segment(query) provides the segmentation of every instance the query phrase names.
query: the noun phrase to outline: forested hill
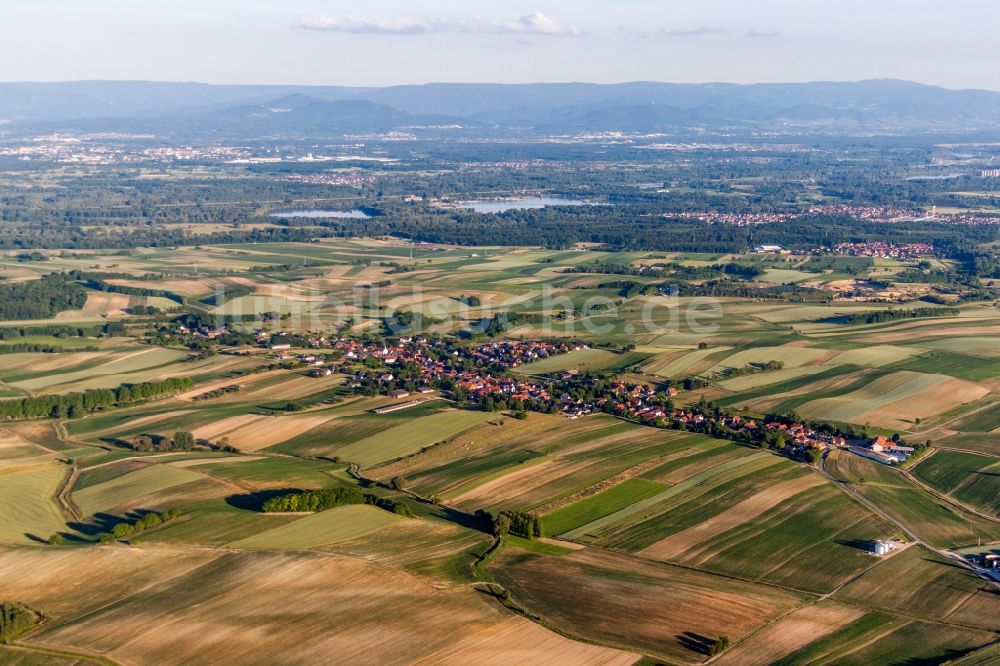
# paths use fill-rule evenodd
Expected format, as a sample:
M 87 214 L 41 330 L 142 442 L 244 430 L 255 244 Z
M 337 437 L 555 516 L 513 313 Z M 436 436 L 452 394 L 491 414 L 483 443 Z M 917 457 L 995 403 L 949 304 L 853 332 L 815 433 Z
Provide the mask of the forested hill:
M 532 128 L 542 133 L 591 130 L 649 131 L 706 128 L 780 129 L 793 133 L 803 128 L 845 133 L 873 130 L 902 133 L 918 131 L 937 132 L 978 131 L 1000 129 L 1000 93 L 975 90 L 951 90 L 894 79 L 843 83 L 723 84 L 678 84 L 651 82 L 612 84 L 561 83 L 547 84 L 435 84 L 373 88 L 286 86 L 235 86 L 181 83 L 84 81 L 59 83 L 0 83 L 0 120 L 19 126 L 43 123 L 99 129 L 103 121 L 121 128 L 124 119 L 130 128 L 193 132 L 241 129 L 245 132 L 298 131 L 326 132 L 375 130 L 424 124 L 458 124 L 477 131 Z M 249 127 L 234 121 L 242 115 L 255 120 Z

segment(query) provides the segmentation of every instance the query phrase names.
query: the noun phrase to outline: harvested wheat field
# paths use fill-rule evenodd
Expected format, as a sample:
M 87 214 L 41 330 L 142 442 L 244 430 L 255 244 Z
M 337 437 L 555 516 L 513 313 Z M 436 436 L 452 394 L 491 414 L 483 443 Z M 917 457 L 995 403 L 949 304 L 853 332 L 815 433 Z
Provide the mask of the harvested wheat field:
M 717 663 L 721 666 L 768 666 L 802 649 L 811 643 L 831 634 L 865 615 L 865 611 L 860 608 L 832 602 L 821 602 L 795 611 L 756 633 L 727 653 Z
M 906 371 L 902 371 L 880 377 L 858 389 L 835 397 L 821 398 L 807 402 L 799 406 L 797 412 L 806 418 L 819 419 L 863 424 L 862 415 L 894 402 L 911 399 L 920 393 L 950 379 L 946 376 Z
M 944 337 L 981 336 L 995 336 L 1000 335 L 1000 326 L 996 325 L 970 326 L 959 326 L 945 327 L 943 321 L 936 321 L 924 327 L 907 330 L 900 330 L 902 326 L 891 331 L 876 333 L 858 337 L 856 341 L 879 344 L 904 343 L 915 343 L 919 341 L 936 339 Z
M 87 293 L 86 302 L 81 310 L 60 312 L 55 318 L 60 319 L 75 319 L 99 316 L 121 316 L 125 314 L 124 310 L 130 305 L 130 295 L 101 292 Z
M 138 548 L 145 565 L 137 581 L 129 580 L 130 595 L 123 589 L 101 590 L 102 598 L 115 602 L 83 616 L 82 612 L 97 605 L 83 594 L 86 585 L 100 586 L 109 577 L 128 581 L 128 571 L 121 568 L 123 557 L 106 557 L 103 553 L 120 549 L 105 547 L 78 551 L 75 568 L 64 565 L 73 556 L 57 553 L 63 566 L 44 566 L 46 553 L 21 556 L 35 564 L 26 581 L 0 581 L 0 596 L 21 598 L 53 614 L 53 623 L 31 639 L 32 644 L 104 655 L 124 663 L 191 664 L 239 663 L 243 664 L 296 663 L 300 664 L 347 663 L 357 664 L 430 663 L 546 664 L 555 662 L 581 664 L 629 664 L 637 660 L 637 655 L 572 641 L 515 616 L 469 587 L 448 591 L 436 590 L 411 575 L 351 558 L 333 555 L 278 553 L 234 553 L 157 549 L 152 556 Z M 54 611 L 47 605 L 53 591 L 65 585 L 75 589 L 71 599 L 59 599 Z M 91 575 L 81 579 L 76 572 L 84 567 Z M 155 566 L 162 557 L 167 567 Z M 18 566 L 17 555 L 7 555 Z
M 267 417 L 244 424 L 224 433 L 230 440 L 230 444 L 244 452 L 255 452 L 296 437 L 333 419 L 336 416 L 326 413 L 307 415 Z
M 305 397 L 330 388 L 342 382 L 343 377 L 336 375 L 320 378 L 307 377 L 300 374 L 280 370 L 275 373 L 282 376 L 275 376 L 268 373 L 263 373 L 244 379 L 248 384 L 247 389 L 237 394 L 239 400 L 272 400 L 276 399 L 291 400 Z
M 849 372 L 832 378 L 820 379 L 778 394 L 765 393 L 762 397 L 754 398 L 743 401 L 755 411 L 763 413 L 770 411 L 788 399 L 800 396 L 809 396 L 828 391 L 839 391 L 858 382 L 873 370 L 863 369 L 852 372 Z
M 491 570 L 500 582 L 511 590 L 515 599 L 530 611 L 540 614 L 562 631 L 600 642 L 628 644 L 672 663 L 694 663 L 703 661 L 709 644 L 723 634 L 736 639 L 803 603 L 807 597 L 775 587 L 760 585 L 594 549 L 588 548 L 561 555 L 543 556 L 516 550 L 505 552 Z
M 529 412 L 527 420 L 505 419 L 496 421 L 499 425 L 493 428 L 473 430 L 459 435 L 448 441 L 426 450 L 416 455 L 372 467 L 365 471 L 371 477 L 388 480 L 394 475 L 401 474 L 407 475 L 437 466 L 444 467 L 457 459 L 464 459 L 474 454 L 514 442 L 534 442 L 542 440 L 548 433 L 558 428 L 564 421 L 563 417 Z M 451 474 L 443 472 L 434 476 L 434 488 L 422 488 L 422 491 L 449 496 L 465 490 L 462 483 L 455 484 Z M 472 479 L 471 485 L 476 485 L 476 479 Z
M 44 548 L 23 546 L 0 548 L 0 569 L 4 574 L 0 579 L 0 599 L 17 599 L 41 611 L 57 624 L 115 601 L 138 589 L 189 571 L 219 557 L 222 552 L 203 549 L 134 548 L 123 546 L 108 546 L 84 548 Z
M 254 414 L 239 414 L 233 416 L 227 417 L 199 427 L 193 430 L 192 434 L 198 439 L 213 441 L 234 431 L 241 428 L 251 427 L 259 421 L 280 418 Z
M 287 374 L 288 371 L 280 369 L 274 369 L 254 374 L 247 377 L 234 378 L 230 377 L 217 380 L 212 382 L 202 384 L 186 392 L 180 393 L 175 397 L 179 400 L 190 401 L 209 392 L 222 388 L 235 385 L 243 387 L 253 382 L 260 381 L 267 378 L 282 374 Z M 235 398 L 241 398 L 243 394 L 238 394 Z
M 664 454 L 673 448 L 674 436 L 657 431 L 607 419 L 594 418 L 577 432 L 572 431 L 573 422 L 564 420 L 562 429 L 549 433 L 540 433 L 530 445 L 532 451 L 524 451 L 516 458 L 517 462 L 472 478 L 455 475 L 455 480 L 465 479 L 455 490 L 456 495 L 446 491 L 449 503 L 468 511 L 478 508 L 500 509 L 534 507 L 554 501 L 604 481 L 628 468 Z M 545 458 L 529 457 L 529 453 L 540 453 L 547 437 L 562 436 L 554 441 Z M 493 470 L 489 458 L 478 462 L 469 461 L 471 468 L 480 471 Z M 515 452 L 496 458 L 509 459 Z
M 788 345 L 780 346 L 762 347 L 739 351 L 723 359 L 707 371 L 706 375 L 713 375 L 729 368 L 741 368 L 751 363 L 762 364 L 771 361 L 778 361 L 784 364 L 784 368 L 796 368 L 806 365 L 815 365 L 829 360 L 835 356 L 836 352 L 817 348 Z
M 535 487 L 546 474 L 560 476 L 564 470 L 560 469 L 553 471 L 552 467 L 557 461 L 553 459 L 532 459 L 513 467 L 501 476 L 486 481 L 480 485 L 467 489 L 447 499 L 450 504 L 460 505 L 464 503 L 482 503 L 482 500 L 494 497 L 500 493 L 509 494 L 518 492 L 517 484 L 526 483 L 528 488 Z
M 927 419 L 931 417 L 946 413 L 959 406 L 979 400 L 991 391 L 987 388 L 975 383 L 955 378 L 948 378 L 932 386 L 903 399 L 898 400 L 861 414 L 857 418 L 856 423 L 871 423 L 880 427 L 905 430 L 913 428 L 915 418 Z
M 13 429 L 2 428 L 0 432 L 0 471 L 16 467 L 24 467 L 52 462 L 53 458 L 51 451 L 27 439 Z M 27 429 L 22 425 L 18 429 L 23 431 Z M 33 425 L 39 425 L 45 428 L 44 424 L 29 424 Z

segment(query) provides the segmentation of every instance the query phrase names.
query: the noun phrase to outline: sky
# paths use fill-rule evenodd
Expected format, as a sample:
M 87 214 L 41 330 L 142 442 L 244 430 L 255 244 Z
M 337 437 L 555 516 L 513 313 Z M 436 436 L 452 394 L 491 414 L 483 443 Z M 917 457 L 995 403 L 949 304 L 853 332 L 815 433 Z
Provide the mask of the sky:
M 727 81 L 736 83 L 899 78 L 955 88 L 1000 89 L 1000 53 L 993 34 L 1000 23 L 1000 2 L 989 0 L 476 0 L 0 0 L 0 81 L 106 79 L 378 86 L 435 82 L 614 82 L 644 80 L 679 82 Z

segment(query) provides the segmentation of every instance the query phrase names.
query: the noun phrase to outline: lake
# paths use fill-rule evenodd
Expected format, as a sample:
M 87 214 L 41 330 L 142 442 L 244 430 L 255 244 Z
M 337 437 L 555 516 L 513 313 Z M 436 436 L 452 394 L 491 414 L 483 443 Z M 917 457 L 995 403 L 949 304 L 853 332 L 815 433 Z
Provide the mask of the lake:
M 332 210 L 315 209 L 311 210 L 298 210 L 276 211 L 269 214 L 270 217 L 286 218 L 338 218 L 365 219 L 371 217 L 364 212 L 356 209 L 347 211 L 339 210 Z
M 471 209 L 480 213 L 498 213 L 518 209 L 537 209 L 549 206 L 575 206 L 588 205 L 583 200 L 545 197 L 525 197 L 521 198 L 496 201 L 465 201 L 457 203 L 459 207 Z

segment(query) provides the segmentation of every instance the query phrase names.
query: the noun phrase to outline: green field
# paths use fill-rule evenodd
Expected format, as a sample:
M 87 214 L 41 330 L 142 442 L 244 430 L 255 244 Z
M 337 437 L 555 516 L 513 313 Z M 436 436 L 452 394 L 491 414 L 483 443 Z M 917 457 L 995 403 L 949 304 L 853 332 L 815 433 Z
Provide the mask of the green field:
M 920 354 L 921 350 L 909 347 L 886 345 L 874 345 L 866 347 L 846 350 L 829 360 L 824 362 L 824 365 L 853 365 L 867 367 L 880 367 L 896 363 Z
M 737 458 L 715 466 L 678 483 L 655 495 L 634 503 L 620 510 L 587 523 L 564 534 L 565 538 L 599 542 L 609 539 L 614 533 L 660 513 L 663 503 L 689 489 L 707 489 L 705 482 L 731 472 L 736 474 L 747 473 L 781 463 L 781 459 L 763 452 L 748 456 Z
M 309 549 L 358 538 L 383 529 L 403 519 L 387 511 L 369 505 L 349 505 L 322 511 L 250 537 L 227 544 L 231 548 L 248 548 Z
M 884 486 L 866 484 L 858 488 L 863 494 L 894 517 L 908 526 L 922 539 L 933 545 L 940 547 L 966 546 L 977 542 L 979 538 L 992 540 L 1000 538 L 1000 525 L 989 523 L 973 517 L 967 517 L 918 488 L 898 486 Z
M 995 618 L 1000 617 L 1000 599 L 983 580 L 971 573 L 957 568 L 949 561 L 919 546 L 913 546 L 898 554 L 892 556 L 868 571 L 836 593 L 835 598 L 854 603 L 861 603 L 881 609 L 990 629 L 995 626 Z M 884 585 L 886 577 L 896 580 L 906 580 L 908 585 Z
M 0 425 L 1 597 L 29 602 L 46 614 L 46 625 L 28 639 L 138 664 L 211 656 L 218 661 L 308 661 L 318 655 L 346 662 L 705 664 L 714 641 L 725 633 L 735 644 L 712 664 L 942 665 L 1000 636 L 1000 598 L 981 579 L 912 542 L 909 532 L 935 548 L 996 551 L 1000 525 L 957 505 L 1000 517 L 1000 429 L 996 335 L 1000 321 L 991 302 L 956 301 L 955 316 L 848 326 L 838 315 L 924 306 L 923 294 L 949 295 L 931 283 L 905 287 L 898 303 L 853 300 L 865 280 L 889 281 L 918 262 L 834 256 L 779 256 L 610 250 L 589 245 L 568 249 L 460 247 L 389 238 L 103 250 L 46 251 L 46 262 L 0 253 L 0 280 L 9 284 L 54 270 L 115 270 L 115 285 L 169 289 L 190 299 L 177 313 L 317 310 L 315 318 L 228 322 L 225 341 L 178 330 L 176 315 L 101 315 L 126 301 L 104 294 L 53 322 L 93 318 L 96 326 L 123 320 L 129 327 L 16 337 L 11 322 L 1 344 L 60 345 L 78 352 L 0 354 L 0 399 L 71 392 L 169 376 L 192 377 L 192 392 L 74 414 Z M 800 450 L 765 451 L 743 433 L 672 422 L 665 429 L 636 422 L 620 392 L 577 419 L 561 415 L 562 398 L 589 400 L 607 381 L 675 389 L 674 408 L 727 411 L 761 423 L 771 415 L 841 428 L 853 441 L 896 432 L 909 444 L 931 440 L 930 448 L 903 470 L 835 449 L 818 469 Z M 556 399 L 551 412 L 490 412 L 454 398 L 453 383 L 483 370 L 480 354 L 459 347 L 511 340 L 557 340 L 590 347 L 511 368 L 515 380 L 544 383 Z M 423 404 L 382 415 L 375 410 L 401 400 L 371 394 L 404 385 L 413 394 L 415 367 L 356 358 L 318 338 L 397 344 L 381 327 L 388 308 L 457 318 L 432 324 L 422 357 L 451 368 Z M 664 297 L 657 290 L 674 261 L 742 289 L 781 282 L 758 297 L 719 296 L 723 315 L 711 333 L 696 332 L 671 317 L 700 299 Z M 406 503 L 411 519 L 365 503 L 310 513 L 265 513 L 262 502 L 290 492 L 337 486 Z M 174 506 L 181 515 L 111 546 L 93 543 L 113 522 Z M 505 510 L 539 514 L 544 538 L 493 537 L 489 522 Z M 458 333 L 504 302 L 528 322 L 496 335 Z M 134 451 L 135 435 L 169 436 L 189 430 L 201 441 L 192 452 Z M 638 163 L 623 173 L 600 172 L 617 183 L 647 177 L 668 183 L 661 166 Z M 315 379 L 293 356 L 307 352 L 326 357 L 332 374 Z M 479 167 L 427 171 L 441 192 Z M 78 472 L 67 507 L 55 495 L 72 468 L 54 458 L 68 457 Z M 766 271 L 746 284 L 717 265 L 731 262 Z M 268 333 L 300 333 L 288 355 L 268 347 Z M 318 303 L 325 294 L 351 302 L 363 286 L 368 295 L 344 313 Z M 875 539 L 899 539 L 904 548 L 883 559 L 869 554 Z M 198 301 L 220 287 L 251 292 L 220 305 Z M 780 360 L 782 369 L 727 377 L 727 371 Z M 505 589 L 504 604 L 478 590 L 490 575 Z M 595 295 L 613 300 L 616 310 L 583 310 Z M 158 188 L 181 166 L 146 171 Z M 392 367 L 395 382 L 373 391 L 368 382 Z M 754 178 L 736 177 L 730 197 L 752 190 Z M 31 197 L 58 196 L 59 175 Z M 206 627 L 215 622 L 221 631 L 167 631 L 148 627 Z M 795 200 L 812 207 L 822 198 L 819 186 Z M 279 204 L 261 201 L 246 209 L 251 219 Z M 548 286 L 566 305 L 539 305 Z M 377 204 L 394 216 L 400 203 L 391 194 Z M 391 181 L 403 162 L 371 173 Z M 44 543 L 54 532 L 66 536 L 64 548 Z M 959 264 L 934 258 L 931 265 L 953 272 Z M 174 303 L 129 296 L 130 305 Z M 240 388 L 201 399 L 202 392 L 235 385 Z M 339 197 L 339 189 L 323 185 L 319 196 Z M 462 296 L 480 298 L 481 306 L 463 307 Z M 571 383 L 557 376 L 567 370 L 581 371 Z M 638 296 L 627 282 L 653 287 Z M 809 283 L 832 293 L 808 296 Z M 66 522 L 76 504 L 84 518 Z M 581 264 L 594 272 L 561 272 Z M 686 378 L 707 380 L 685 390 Z M 317 187 L 303 180 L 301 197 Z M 648 314 L 659 330 L 643 329 Z
M 599 414 L 575 421 L 559 417 L 537 415 L 525 421 L 512 420 L 497 428 L 474 431 L 456 442 L 456 446 L 415 456 L 402 471 L 420 494 L 434 495 L 464 510 L 544 509 L 551 503 L 588 490 L 631 467 L 673 452 L 683 445 L 680 433 L 657 431 Z M 378 470 L 383 478 L 397 470 Z
M 66 466 L 52 462 L 24 468 L 0 469 L 0 517 L 0 541 L 20 543 L 29 543 L 47 540 L 51 534 L 66 529 L 65 521 L 53 498 L 58 487 L 67 473 Z
M 988 513 L 1000 516 L 1000 460 L 993 457 L 958 451 L 940 450 L 918 464 L 913 471 L 916 477 L 939 491 Z
M 920 462 L 913 470 L 916 477 L 943 493 L 950 493 L 967 481 L 971 475 L 979 471 L 997 463 L 997 459 L 987 456 L 957 451 L 938 451 Z
M 631 478 L 607 490 L 565 506 L 544 516 L 543 527 L 546 534 L 557 535 L 575 529 L 592 521 L 618 511 L 639 501 L 654 496 L 664 489 L 665 485 L 638 478 Z
M 114 387 L 126 381 L 123 377 L 136 377 L 133 381 L 143 381 L 137 378 L 142 373 L 179 361 L 188 355 L 184 352 L 154 347 L 139 347 L 126 352 L 102 353 L 98 357 L 64 367 L 56 367 L 49 371 L 12 372 L 5 375 L 1 369 L 0 374 L 6 382 L 19 388 L 31 391 L 62 392 L 72 390 L 79 382 L 85 382 L 89 388 L 105 388 Z M 47 354 L 35 355 L 40 360 L 46 359 Z M 69 357 L 66 362 L 72 363 L 73 358 Z
M 289 457 L 269 457 L 260 459 L 236 460 L 228 459 L 213 463 L 205 470 L 214 476 L 241 486 L 256 489 L 285 488 L 317 488 L 329 486 L 334 472 L 342 470 L 344 466 L 326 461 Z
M 988 433 L 1000 429 L 1000 405 L 995 404 L 968 415 L 957 422 L 954 427 L 962 431 Z
M 958 654 L 983 646 L 993 638 L 993 633 L 936 623 L 920 621 L 908 621 L 896 616 L 874 613 L 870 613 L 856 623 L 828 637 L 816 641 L 808 646 L 801 652 L 776 662 L 782 666 L 794 666 L 819 663 L 873 664 L 914 663 L 922 663 L 923 655 Z M 840 657 L 831 662 L 825 661 L 833 656 Z
M 571 370 L 589 370 L 593 371 L 608 370 L 619 370 L 630 366 L 639 364 L 648 359 L 650 355 L 637 352 L 619 353 L 598 349 L 583 349 L 532 362 L 518 367 L 514 371 L 520 374 L 546 374 Z
M 92 515 L 125 504 L 132 503 L 145 496 L 190 482 L 206 480 L 206 476 L 187 468 L 179 468 L 161 464 L 155 464 L 82 489 L 72 493 L 73 500 L 85 515 Z
M 812 363 L 826 354 L 827 350 L 811 347 L 799 347 L 771 346 L 769 347 L 758 347 L 739 351 L 724 358 L 706 372 L 705 376 L 712 376 L 728 368 L 742 368 L 749 364 L 763 364 L 769 361 L 777 361 L 782 363 L 786 369 L 797 368 Z
M 493 417 L 490 413 L 475 410 L 447 410 L 432 415 L 421 417 L 352 443 L 336 450 L 338 457 L 342 460 L 352 462 L 367 467 L 393 459 L 417 453 L 422 449 L 447 440 L 465 431 L 482 424 Z
M 773 371 L 756 373 L 717 382 L 720 387 L 728 391 L 738 392 L 742 393 L 763 387 L 778 384 L 783 384 L 811 376 L 824 371 L 821 366 L 802 366 Z
M 674 359 L 659 367 L 655 370 L 655 374 L 662 377 L 675 377 L 684 375 L 691 368 L 703 360 L 715 354 L 724 353 L 728 348 L 709 347 L 709 348 L 690 351 Z

